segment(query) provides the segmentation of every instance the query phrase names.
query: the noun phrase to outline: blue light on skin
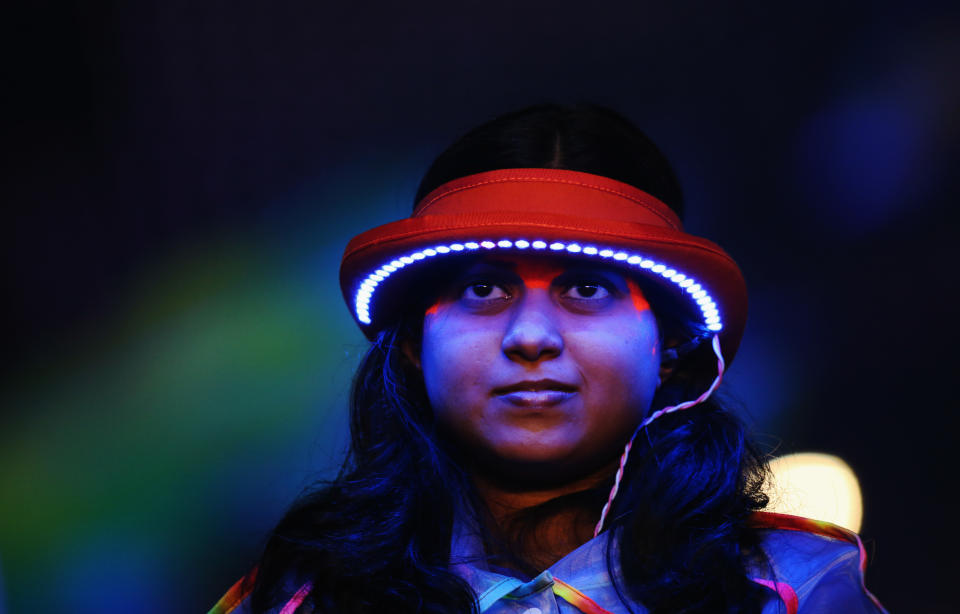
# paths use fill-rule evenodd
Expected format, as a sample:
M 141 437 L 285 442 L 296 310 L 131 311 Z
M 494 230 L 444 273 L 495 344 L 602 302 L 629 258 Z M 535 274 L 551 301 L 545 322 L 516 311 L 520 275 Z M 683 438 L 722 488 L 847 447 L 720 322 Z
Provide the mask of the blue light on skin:
M 427 391 L 439 424 L 472 454 L 484 474 L 545 483 L 582 478 L 596 472 L 606 475 L 612 451 L 620 449 L 647 411 L 660 381 L 659 336 L 655 319 L 640 289 L 617 269 L 597 263 L 530 257 L 505 253 L 488 257 L 464 271 L 425 316 L 422 349 L 414 358 L 422 368 Z

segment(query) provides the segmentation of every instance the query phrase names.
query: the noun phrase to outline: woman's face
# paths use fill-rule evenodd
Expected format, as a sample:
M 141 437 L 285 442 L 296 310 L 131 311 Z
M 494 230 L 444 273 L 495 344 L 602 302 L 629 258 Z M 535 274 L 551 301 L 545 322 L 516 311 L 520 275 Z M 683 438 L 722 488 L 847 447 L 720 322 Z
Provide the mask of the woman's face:
M 503 479 L 522 480 L 572 479 L 595 472 L 615 459 L 648 409 L 659 382 L 660 352 L 657 323 L 637 283 L 610 266 L 545 256 L 490 256 L 462 270 L 425 315 L 420 362 L 428 394 L 440 427 L 476 462 L 475 469 Z

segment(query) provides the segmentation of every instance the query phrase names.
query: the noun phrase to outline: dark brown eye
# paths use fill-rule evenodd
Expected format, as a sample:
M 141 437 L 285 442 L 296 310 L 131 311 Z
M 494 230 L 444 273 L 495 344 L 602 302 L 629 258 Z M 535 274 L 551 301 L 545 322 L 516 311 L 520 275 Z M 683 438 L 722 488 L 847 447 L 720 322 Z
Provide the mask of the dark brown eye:
M 503 289 L 496 285 L 492 284 L 476 283 L 478 284 L 472 284 L 466 287 L 463 292 L 462 297 L 469 300 L 498 299 L 507 297 L 507 293 Z
M 596 300 L 605 298 L 609 296 L 609 291 L 600 284 L 588 283 L 576 284 L 572 286 L 563 293 L 565 297 L 584 300 L 588 299 L 592 299 Z

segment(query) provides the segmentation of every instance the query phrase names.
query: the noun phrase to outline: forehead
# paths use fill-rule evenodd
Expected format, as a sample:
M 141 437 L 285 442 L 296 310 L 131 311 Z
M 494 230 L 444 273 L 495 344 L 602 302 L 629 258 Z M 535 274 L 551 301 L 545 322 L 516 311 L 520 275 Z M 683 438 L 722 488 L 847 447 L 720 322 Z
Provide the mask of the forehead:
M 484 254 L 461 265 L 455 273 L 466 274 L 487 271 L 499 271 L 512 273 L 523 278 L 552 278 L 571 271 L 598 272 L 626 276 L 624 271 L 608 264 L 570 257 L 558 256 L 547 254 Z

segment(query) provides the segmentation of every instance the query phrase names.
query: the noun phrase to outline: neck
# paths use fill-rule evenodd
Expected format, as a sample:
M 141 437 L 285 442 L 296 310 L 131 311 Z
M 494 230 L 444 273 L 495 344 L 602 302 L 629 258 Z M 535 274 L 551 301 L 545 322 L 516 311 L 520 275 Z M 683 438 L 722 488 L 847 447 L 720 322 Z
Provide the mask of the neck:
M 491 554 L 496 555 L 502 566 L 533 574 L 543 570 L 592 538 L 594 527 L 599 518 L 602 502 L 598 505 L 592 496 L 555 501 L 562 497 L 594 488 L 608 482 L 615 468 L 605 466 L 601 470 L 582 478 L 549 488 L 521 488 L 475 473 L 473 479 L 477 491 L 487 508 L 493 536 L 497 537 L 499 544 L 487 544 Z

